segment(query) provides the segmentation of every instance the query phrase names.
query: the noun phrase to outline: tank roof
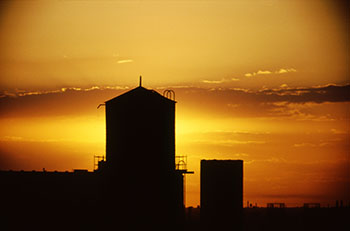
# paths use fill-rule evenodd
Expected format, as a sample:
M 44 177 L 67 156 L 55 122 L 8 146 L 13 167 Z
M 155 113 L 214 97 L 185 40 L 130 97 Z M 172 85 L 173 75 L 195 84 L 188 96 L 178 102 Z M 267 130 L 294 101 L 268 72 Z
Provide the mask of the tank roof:
M 176 103 L 176 101 L 170 99 L 163 96 L 156 91 L 147 89 L 141 86 L 140 86 L 122 94 L 107 101 L 105 101 L 105 103 L 109 103 L 114 101 L 125 100 L 133 99 L 138 98 L 150 98 L 158 100 L 163 100 L 167 102 Z

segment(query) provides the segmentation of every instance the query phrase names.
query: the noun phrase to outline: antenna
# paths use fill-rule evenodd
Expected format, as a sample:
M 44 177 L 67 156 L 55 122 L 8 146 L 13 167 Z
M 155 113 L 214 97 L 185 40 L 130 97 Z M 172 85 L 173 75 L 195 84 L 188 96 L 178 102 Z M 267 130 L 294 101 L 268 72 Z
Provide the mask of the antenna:
M 142 76 L 140 76 L 139 79 L 139 87 L 142 87 Z

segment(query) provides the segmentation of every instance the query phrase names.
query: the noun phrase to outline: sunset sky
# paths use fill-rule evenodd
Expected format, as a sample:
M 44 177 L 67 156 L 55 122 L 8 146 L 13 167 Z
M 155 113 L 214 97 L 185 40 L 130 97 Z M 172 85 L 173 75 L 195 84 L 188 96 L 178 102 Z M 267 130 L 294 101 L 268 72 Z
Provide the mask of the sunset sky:
M 188 155 L 188 168 L 196 173 L 186 177 L 186 206 L 199 206 L 200 159 L 244 159 L 244 200 L 263 206 L 268 202 L 285 202 L 289 206 L 301 205 L 305 202 L 318 202 L 325 206 L 341 199 L 350 204 L 350 89 L 349 66 L 349 4 L 344 1 L 310 0 L 184 1 L 0 1 L 0 169 L 61 171 L 81 168 L 93 170 L 93 155 L 105 155 L 105 119 L 104 108 L 97 109 L 98 105 L 137 86 L 139 76 L 143 75 L 143 86 L 161 93 L 167 88 L 176 92 L 176 155 Z

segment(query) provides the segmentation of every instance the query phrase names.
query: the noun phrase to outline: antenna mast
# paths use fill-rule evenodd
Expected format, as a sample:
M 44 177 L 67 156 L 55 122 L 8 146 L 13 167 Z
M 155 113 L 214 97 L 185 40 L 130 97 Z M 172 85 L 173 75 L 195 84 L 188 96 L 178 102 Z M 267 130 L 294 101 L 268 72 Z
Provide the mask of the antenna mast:
M 142 87 L 142 76 L 140 76 L 139 79 L 139 87 Z

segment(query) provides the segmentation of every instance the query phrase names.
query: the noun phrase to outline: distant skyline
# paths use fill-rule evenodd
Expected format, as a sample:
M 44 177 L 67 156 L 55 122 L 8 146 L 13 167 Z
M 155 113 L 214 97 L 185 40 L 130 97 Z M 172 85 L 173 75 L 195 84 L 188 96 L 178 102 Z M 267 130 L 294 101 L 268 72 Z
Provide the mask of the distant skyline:
M 0 2 L 0 124 L 0 169 L 27 170 L 70 170 L 74 168 L 93 169 L 93 155 L 105 155 L 105 117 L 103 108 L 96 109 L 100 103 L 138 86 L 139 76 L 143 75 L 143 86 L 161 93 L 166 89 L 174 89 L 176 97 L 176 155 L 187 155 L 189 170 L 194 170 L 196 174 L 186 176 L 187 206 L 199 205 L 199 168 L 201 159 L 244 159 L 244 205 L 247 200 L 262 206 L 269 202 L 282 202 L 300 205 L 305 202 L 319 202 L 323 205 L 335 204 L 335 200 L 350 201 L 350 130 L 349 28 L 349 4 L 345 1 L 316 0 L 304 1 L 251 0 L 251 1 L 6 1 Z

